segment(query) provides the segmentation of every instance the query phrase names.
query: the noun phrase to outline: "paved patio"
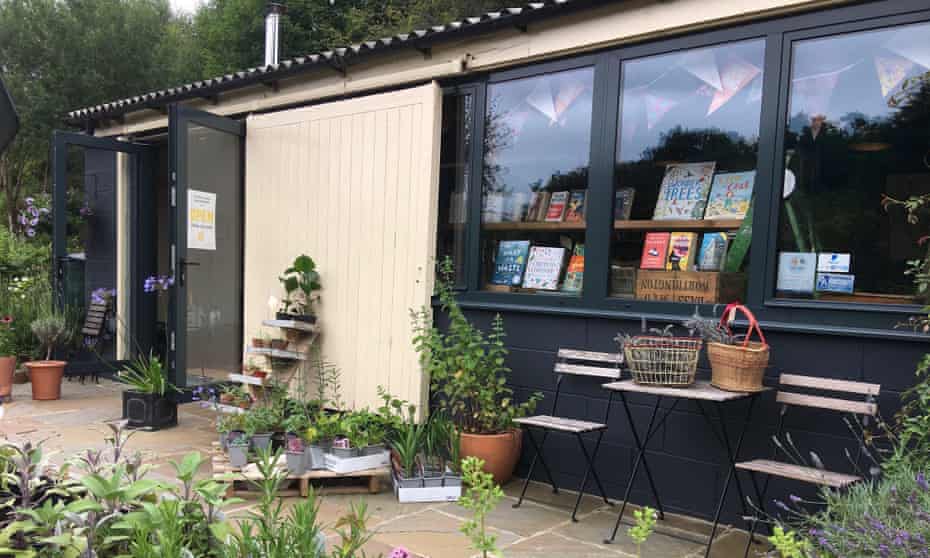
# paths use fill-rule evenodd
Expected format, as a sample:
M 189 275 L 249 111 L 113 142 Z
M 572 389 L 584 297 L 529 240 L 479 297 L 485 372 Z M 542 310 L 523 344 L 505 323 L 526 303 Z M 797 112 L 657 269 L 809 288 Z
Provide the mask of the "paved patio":
M 594 498 L 583 500 L 578 524 L 568 519 L 575 497 L 565 490 L 556 496 L 546 485 L 532 483 L 521 509 L 512 509 L 521 484 L 515 481 L 505 487 L 506 497 L 490 516 L 488 521 L 506 558 L 550 557 L 577 558 L 602 558 L 637 555 L 635 547 L 622 526 L 615 545 L 599 544 L 612 527 L 616 516 L 611 508 Z M 45 440 L 46 449 L 54 462 L 59 462 L 81 450 L 103 445 L 103 422 L 120 418 L 120 385 L 103 379 L 99 385 L 64 382 L 62 400 L 51 402 L 32 402 L 29 384 L 14 386 L 13 403 L 4 404 L 5 416 L 0 422 L 0 438 Z M 418 556 L 433 558 L 468 558 L 472 556 L 467 539 L 458 529 L 469 513 L 455 503 L 425 504 L 399 504 L 389 490 L 372 496 L 323 495 L 319 517 L 329 527 L 347 508 L 349 503 L 364 497 L 371 515 L 369 526 L 375 533 L 367 548 L 369 556 L 387 555 L 394 546 L 402 545 Z M 156 433 L 140 432 L 130 441 L 130 450 L 143 451 L 149 463 L 158 464 L 151 475 L 166 479 L 172 479 L 171 461 L 193 451 L 208 453 L 216 437 L 213 427 L 214 412 L 191 403 L 180 408 L 180 427 Z M 643 549 L 642 557 L 653 558 L 704 556 L 700 538 L 709 533 L 710 525 L 705 521 L 669 514 Z M 741 557 L 746 538 L 745 532 L 725 526 L 711 555 L 717 558 Z M 241 516 L 254 507 L 254 501 L 248 501 L 226 511 L 232 517 Z M 208 462 L 202 474 L 210 474 Z

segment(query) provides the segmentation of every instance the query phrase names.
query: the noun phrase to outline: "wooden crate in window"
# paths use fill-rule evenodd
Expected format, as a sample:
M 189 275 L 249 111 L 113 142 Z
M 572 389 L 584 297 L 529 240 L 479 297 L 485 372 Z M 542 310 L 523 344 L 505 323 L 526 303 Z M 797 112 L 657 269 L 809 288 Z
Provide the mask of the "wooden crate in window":
M 686 271 L 641 270 L 637 272 L 635 293 L 638 300 L 675 302 L 695 304 L 722 304 L 745 299 L 746 275 L 741 273 Z

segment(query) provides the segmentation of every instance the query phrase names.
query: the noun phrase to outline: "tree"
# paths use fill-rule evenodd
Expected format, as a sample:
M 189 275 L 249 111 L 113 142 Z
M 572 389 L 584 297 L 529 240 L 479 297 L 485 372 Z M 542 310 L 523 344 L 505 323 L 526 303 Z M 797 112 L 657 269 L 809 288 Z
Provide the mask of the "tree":
M 192 80 L 203 72 L 196 54 L 192 22 L 172 16 L 167 0 L 1 0 L 0 5 L 0 71 L 9 88 L 22 121 L 21 133 L 0 160 L 0 189 L 6 224 L 11 229 L 20 200 L 28 193 L 50 192 L 49 141 L 52 130 L 62 127 L 64 113 L 68 110 L 127 96 L 172 83 Z

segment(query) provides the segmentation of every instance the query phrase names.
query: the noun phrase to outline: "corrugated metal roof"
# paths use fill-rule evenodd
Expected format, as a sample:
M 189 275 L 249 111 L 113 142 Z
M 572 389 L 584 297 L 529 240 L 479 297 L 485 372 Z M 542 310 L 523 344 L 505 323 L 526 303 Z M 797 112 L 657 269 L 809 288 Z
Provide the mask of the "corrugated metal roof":
M 573 9 L 579 9 L 618 0 L 547 0 L 527 3 L 522 7 L 508 8 L 440 25 L 322 52 L 291 58 L 274 65 L 255 67 L 212 78 L 80 109 L 68 112 L 68 120 L 74 123 L 85 121 L 113 118 L 126 113 L 146 108 L 157 109 L 170 103 L 192 98 L 213 96 L 223 92 L 258 83 L 268 83 L 306 71 L 321 65 L 328 65 L 342 70 L 355 60 L 365 56 L 398 48 L 427 48 L 434 43 L 468 34 L 483 33 L 510 26 L 522 27 L 534 21 L 564 14 Z

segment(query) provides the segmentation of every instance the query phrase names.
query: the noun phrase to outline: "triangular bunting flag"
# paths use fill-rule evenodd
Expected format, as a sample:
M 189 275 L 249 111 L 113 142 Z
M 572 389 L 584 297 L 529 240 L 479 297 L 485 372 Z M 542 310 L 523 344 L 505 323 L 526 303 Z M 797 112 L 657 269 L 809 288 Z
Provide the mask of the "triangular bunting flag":
M 761 69 L 754 65 L 740 59 L 733 59 L 724 65 L 721 74 L 722 89 L 714 95 L 707 112 L 708 116 L 720 108 L 761 73 Z
M 563 117 L 564 114 L 578 98 L 583 92 L 585 88 L 583 84 L 577 81 L 566 83 L 562 83 L 554 102 L 554 110 L 557 120 L 564 124 Z
M 897 57 L 875 56 L 874 62 L 880 84 L 883 97 L 887 97 L 904 79 L 915 64 L 909 60 L 903 58 Z
M 678 101 L 646 93 L 644 97 L 646 111 L 647 129 L 652 129 L 664 116 L 669 111 L 678 104 Z
M 541 78 L 526 99 L 526 102 L 532 107 L 544 115 L 550 120 L 550 124 L 557 120 L 557 116 L 550 85 L 548 78 Z
M 724 89 L 713 49 L 708 48 L 686 53 L 682 58 L 680 65 L 683 69 L 700 79 L 718 91 Z
M 834 71 L 796 78 L 792 80 L 791 95 L 791 114 L 797 114 L 803 112 L 811 116 L 826 114 L 830 98 L 841 74 L 855 66 L 857 62 Z
M 924 30 L 921 32 L 913 27 L 909 28 L 904 28 L 894 34 L 888 42 L 883 45 L 884 48 L 900 56 L 926 68 L 930 68 L 930 47 L 925 40 L 926 29 L 924 25 L 920 27 Z

